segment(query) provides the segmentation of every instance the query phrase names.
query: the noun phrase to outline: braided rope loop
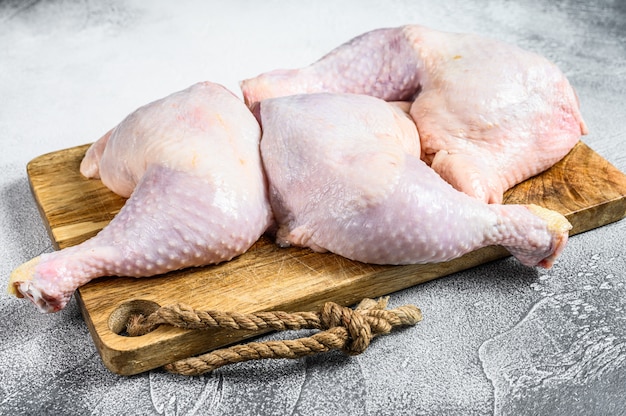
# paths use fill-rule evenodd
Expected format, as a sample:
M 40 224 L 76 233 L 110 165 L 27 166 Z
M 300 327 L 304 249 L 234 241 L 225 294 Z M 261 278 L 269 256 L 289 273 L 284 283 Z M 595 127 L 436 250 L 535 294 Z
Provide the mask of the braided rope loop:
M 140 315 L 132 317 L 128 322 L 127 331 L 130 336 L 138 336 L 150 332 L 160 325 L 170 325 L 186 329 L 205 330 L 220 328 L 251 331 L 272 329 L 277 331 L 307 329 L 317 329 L 321 331 L 311 336 L 292 340 L 253 342 L 216 350 L 197 357 L 192 357 L 174 362 L 165 366 L 166 371 L 187 375 L 199 375 L 211 371 L 228 364 L 252 360 L 286 358 L 295 359 L 332 350 L 340 350 L 350 355 L 356 355 L 365 351 L 376 336 L 390 333 L 393 327 L 403 325 L 414 325 L 422 319 L 421 311 L 413 305 L 407 305 L 391 310 L 386 309 L 389 298 L 382 298 L 378 300 L 365 299 L 354 309 L 348 308 L 333 302 L 326 302 L 319 312 L 300 312 L 292 313 L 281 311 L 259 312 L 248 314 L 218 311 L 197 311 L 187 305 L 179 304 L 162 307 L 146 317 Z

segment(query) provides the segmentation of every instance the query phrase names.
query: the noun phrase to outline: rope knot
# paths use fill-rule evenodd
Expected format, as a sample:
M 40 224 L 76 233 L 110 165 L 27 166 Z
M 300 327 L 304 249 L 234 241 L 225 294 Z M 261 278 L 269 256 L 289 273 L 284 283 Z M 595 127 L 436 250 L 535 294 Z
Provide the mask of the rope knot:
M 357 309 L 351 309 L 337 304 L 333 302 L 327 302 L 324 305 L 320 314 L 320 319 L 322 324 L 322 328 L 327 329 L 338 327 L 346 328 L 348 337 L 344 346 L 341 350 L 350 355 L 356 355 L 365 351 L 370 344 L 373 337 L 372 330 L 365 316 Z

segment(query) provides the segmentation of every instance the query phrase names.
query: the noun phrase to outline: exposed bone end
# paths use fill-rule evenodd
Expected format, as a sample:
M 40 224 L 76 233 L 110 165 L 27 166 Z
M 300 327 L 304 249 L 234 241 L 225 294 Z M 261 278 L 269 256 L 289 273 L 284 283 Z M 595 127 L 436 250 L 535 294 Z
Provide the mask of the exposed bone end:
M 532 213 L 541 218 L 547 223 L 549 230 L 553 237 L 553 249 L 550 255 L 539 262 L 538 266 L 548 269 L 553 265 L 556 259 L 561 253 L 567 244 L 568 238 L 568 234 L 572 227 L 571 223 L 562 215 L 555 211 L 532 204 L 526 206 Z

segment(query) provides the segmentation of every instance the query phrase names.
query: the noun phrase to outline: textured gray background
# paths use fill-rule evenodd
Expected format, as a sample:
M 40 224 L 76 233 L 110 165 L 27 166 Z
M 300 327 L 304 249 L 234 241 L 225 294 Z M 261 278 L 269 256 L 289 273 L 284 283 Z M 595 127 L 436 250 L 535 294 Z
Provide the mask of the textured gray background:
M 59 314 L 41 315 L 28 303 L 0 293 L 0 414 L 66 414 L 347 415 L 445 414 L 454 415 L 626 414 L 626 220 L 574 237 L 556 265 L 549 271 L 525 268 L 508 258 L 393 294 L 392 305 L 415 303 L 424 310 L 424 321 L 417 326 L 377 339 L 365 354 L 353 357 L 332 354 L 294 361 L 255 362 L 226 367 L 204 377 L 186 378 L 157 370 L 133 377 L 118 376 L 104 369 L 75 302 Z M 578 92 L 590 134 L 583 140 L 622 171 L 626 171 L 626 1 L 545 0 L 337 1 L 295 2 L 281 1 L 71 1 L 0 1 L 0 285 L 5 286 L 11 270 L 25 260 L 52 249 L 28 187 L 24 165 L 40 154 L 93 141 L 138 106 L 204 79 L 219 82 L 238 93 L 238 81 L 272 68 L 304 66 L 357 34 L 379 27 L 418 23 L 445 30 L 480 33 L 508 41 L 548 56 L 562 68 Z

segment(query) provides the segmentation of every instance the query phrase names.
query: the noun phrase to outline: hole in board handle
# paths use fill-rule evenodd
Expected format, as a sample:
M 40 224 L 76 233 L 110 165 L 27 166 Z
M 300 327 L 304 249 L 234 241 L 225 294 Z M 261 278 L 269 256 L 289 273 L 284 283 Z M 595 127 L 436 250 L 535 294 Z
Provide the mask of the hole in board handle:
M 120 305 L 113 311 L 109 317 L 108 322 L 109 329 L 118 335 L 127 336 L 126 330 L 128 322 L 131 316 L 138 315 L 148 316 L 161 307 L 158 303 L 148 300 L 137 299 L 126 302 Z

